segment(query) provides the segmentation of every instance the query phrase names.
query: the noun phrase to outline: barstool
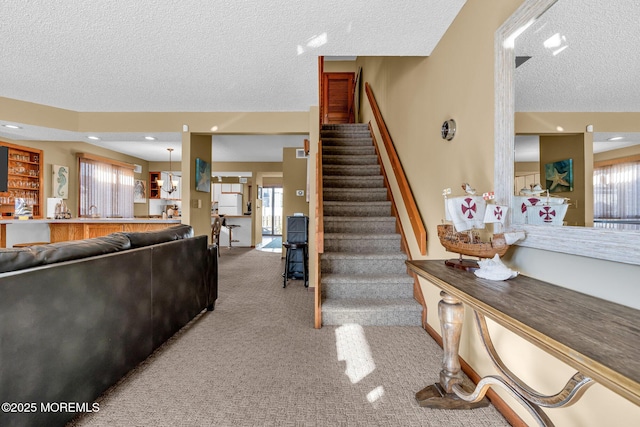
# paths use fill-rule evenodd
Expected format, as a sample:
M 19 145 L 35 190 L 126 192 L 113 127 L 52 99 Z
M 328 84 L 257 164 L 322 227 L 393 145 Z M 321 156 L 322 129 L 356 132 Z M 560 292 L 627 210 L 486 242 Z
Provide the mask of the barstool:
M 296 259 L 292 259 L 293 255 L 299 250 L 302 250 L 302 269 L 304 284 L 304 286 L 308 288 L 308 270 L 307 272 L 308 247 L 307 243 L 296 243 L 284 242 L 283 245 L 286 249 L 285 268 L 283 275 L 283 288 L 286 288 L 287 281 L 290 276 L 289 272 L 291 263 L 295 263 Z
M 239 242 L 239 240 L 234 240 L 232 239 L 232 235 L 233 229 L 237 227 L 241 227 L 241 225 L 233 224 L 225 224 L 224 226 L 228 229 L 229 235 L 229 242 L 228 249 L 232 249 L 232 242 Z
M 219 247 L 218 248 L 218 257 L 220 256 L 220 252 L 219 248 L 220 244 L 220 236 L 221 226 L 222 222 L 219 216 L 214 216 L 212 222 L 211 234 L 211 238 L 212 244 L 214 244 Z

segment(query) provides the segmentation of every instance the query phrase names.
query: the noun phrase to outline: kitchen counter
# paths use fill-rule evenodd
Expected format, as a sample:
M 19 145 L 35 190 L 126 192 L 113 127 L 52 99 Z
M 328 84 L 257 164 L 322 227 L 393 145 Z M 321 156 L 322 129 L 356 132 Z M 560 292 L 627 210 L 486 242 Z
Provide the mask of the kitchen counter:
M 165 219 L 145 218 L 73 218 L 71 219 L 40 219 L 24 220 L 10 219 L 0 221 L 0 247 L 11 247 L 17 243 L 40 242 L 56 242 L 97 237 L 117 232 L 128 231 L 126 232 L 157 230 L 182 223 L 180 218 Z
M 41 219 L 19 220 L 17 219 L 1 220 L 0 225 L 11 224 L 39 224 L 62 223 L 93 223 L 91 222 L 100 223 L 155 223 L 178 224 L 182 222 L 180 218 L 165 219 L 159 218 L 95 218 L 81 217 L 83 218 L 59 219 Z

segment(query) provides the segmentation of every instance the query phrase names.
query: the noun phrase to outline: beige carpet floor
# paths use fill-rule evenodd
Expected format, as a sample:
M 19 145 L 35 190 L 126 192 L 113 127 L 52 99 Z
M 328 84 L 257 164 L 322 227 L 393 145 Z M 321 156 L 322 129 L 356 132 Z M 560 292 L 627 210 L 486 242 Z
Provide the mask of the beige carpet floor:
M 417 390 L 437 381 L 442 355 L 440 347 L 419 327 L 362 327 L 357 324 L 313 329 L 313 292 L 304 288 L 301 280 L 290 280 L 286 289 L 282 288 L 283 261 L 280 254 L 240 248 L 224 249 L 220 258 L 219 293 L 215 311 L 201 314 L 99 399 L 100 411 L 76 417 L 69 426 L 82 426 L 509 426 L 493 406 L 469 411 L 436 410 L 419 407 L 413 396 Z

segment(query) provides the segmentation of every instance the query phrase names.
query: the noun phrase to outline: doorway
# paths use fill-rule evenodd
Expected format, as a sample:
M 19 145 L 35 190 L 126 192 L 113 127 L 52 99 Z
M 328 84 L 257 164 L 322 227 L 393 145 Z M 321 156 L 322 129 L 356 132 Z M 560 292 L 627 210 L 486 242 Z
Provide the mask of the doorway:
M 262 236 L 282 236 L 283 224 L 283 191 L 282 187 L 275 186 L 273 187 L 263 187 L 261 191 L 262 207 Z
M 348 123 L 355 123 L 354 104 L 355 73 L 351 72 L 343 72 L 339 73 L 323 73 L 323 83 L 322 118 L 323 124 Z

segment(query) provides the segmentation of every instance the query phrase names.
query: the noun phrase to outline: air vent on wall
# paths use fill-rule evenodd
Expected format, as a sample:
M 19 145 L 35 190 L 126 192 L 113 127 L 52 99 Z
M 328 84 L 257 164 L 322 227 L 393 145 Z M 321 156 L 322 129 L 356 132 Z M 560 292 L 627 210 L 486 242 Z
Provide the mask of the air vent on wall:
M 300 149 L 296 149 L 296 158 L 306 158 L 309 156 L 305 155 L 305 150 L 302 148 L 298 148 Z

